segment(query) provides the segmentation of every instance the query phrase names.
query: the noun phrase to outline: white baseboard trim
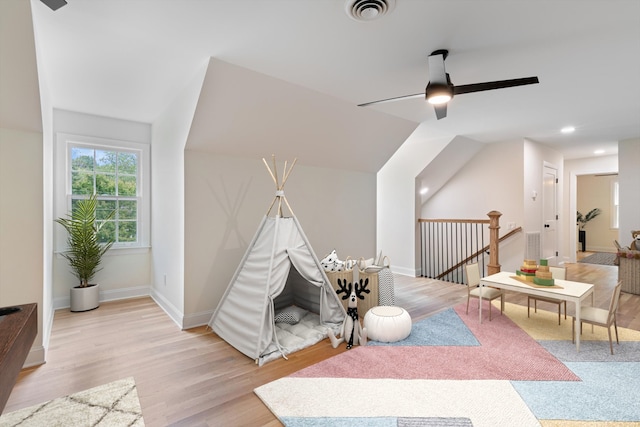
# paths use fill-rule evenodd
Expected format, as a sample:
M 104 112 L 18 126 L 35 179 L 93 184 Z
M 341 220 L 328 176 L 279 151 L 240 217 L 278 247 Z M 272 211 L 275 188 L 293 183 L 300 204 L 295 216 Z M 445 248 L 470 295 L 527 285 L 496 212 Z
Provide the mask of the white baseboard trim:
M 184 321 L 184 314 L 179 310 L 161 294 L 151 288 L 150 296 L 167 315 L 183 330 L 185 329 L 183 325 Z
M 189 329 L 200 326 L 207 325 L 211 319 L 214 311 L 209 309 L 208 311 L 201 312 L 188 315 L 185 315 L 183 319 L 183 329 Z
M 27 368 L 44 364 L 45 362 L 45 346 L 32 346 L 23 365 L 23 368 Z
M 419 272 L 420 269 L 401 267 L 396 266 L 392 266 L 390 267 L 392 272 L 398 274 L 413 277 L 417 277 L 420 275 Z
M 601 252 L 616 253 L 617 251 L 615 247 L 601 246 L 587 246 L 586 249 L 587 252 Z
M 119 289 L 108 290 L 100 291 L 99 301 L 104 302 L 147 296 L 149 296 L 151 287 L 148 285 L 141 286 Z M 54 310 L 62 309 L 70 307 L 70 296 L 62 297 L 54 298 L 53 305 Z
M 144 286 L 140 286 L 122 289 L 100 291 L 100 300 L 105 302 L 118 300 L 149 296 L 151 287 L 148 285 Z

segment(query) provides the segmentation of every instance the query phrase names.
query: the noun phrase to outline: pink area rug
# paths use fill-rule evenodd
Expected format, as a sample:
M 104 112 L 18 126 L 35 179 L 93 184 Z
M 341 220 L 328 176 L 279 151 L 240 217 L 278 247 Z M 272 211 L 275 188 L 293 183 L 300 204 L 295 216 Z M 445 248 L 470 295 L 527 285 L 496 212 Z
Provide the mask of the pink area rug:
M 510 320 L 506 315 L 494 317 L 492 321 L 484 319 L 482 325 L 478 324 L 477 310 L 470 309 L 470 315 L 465 314 L 466 305 L 460 305 L 454 309 L 460 318 L 479 341 L 480 346 L 447 346 L 415 347 L 396 346 L 388 347 L 370 346 L 358 347 L 292 374 L 291 377 L 308 377 L 377 379 L 381 378 L 398 379 L 491 380 L 579 381 L 578 377 L 561 362 Z
M 557 326 L 557 314 L 540 310 L 531 318 L 527 318 L 526 307 L 507 305 L 505 314 L 478 325 L 477 303 L 471 305 L 469 315 L 465 314 L 465 304 L 414 323 L 411 334 L 407 339 L 390 345 L 379 343 L 355 348 L 288 376 L 258 387 L 254 391 L 286 427 L 429 427 L 456 426 L 492 427 L 623 426 L 640 425 L 640 409 L 636 389 L 640 381 L 640 332 L 619 328 L 621 343 L 615 347 L 615 356 L 610 355 L 607 334 L 585 334 L 580 353 L 570 339 L 570 321 Z

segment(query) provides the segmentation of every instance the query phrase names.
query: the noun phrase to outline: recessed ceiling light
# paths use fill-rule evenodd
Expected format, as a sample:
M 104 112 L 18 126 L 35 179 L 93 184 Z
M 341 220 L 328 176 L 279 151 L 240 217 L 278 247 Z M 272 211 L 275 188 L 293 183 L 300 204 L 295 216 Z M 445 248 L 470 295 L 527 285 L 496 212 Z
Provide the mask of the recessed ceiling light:
M 561 129 L 561 131 L 563 134 L 567 134 L 571 133 L 575 131 L 575 127 L 571 126 L 566 126 Z
M 595 150 L 594 153 L 594 154 L 598 155 L 600 154 L 604 154 L 605 152 L 605 150 L 601 149 L 597 149 L 599 150 Z
M 427 193 L 429 189 L 427 187 L 423 187 L 420 191 L 420 194 L 423 195 Z

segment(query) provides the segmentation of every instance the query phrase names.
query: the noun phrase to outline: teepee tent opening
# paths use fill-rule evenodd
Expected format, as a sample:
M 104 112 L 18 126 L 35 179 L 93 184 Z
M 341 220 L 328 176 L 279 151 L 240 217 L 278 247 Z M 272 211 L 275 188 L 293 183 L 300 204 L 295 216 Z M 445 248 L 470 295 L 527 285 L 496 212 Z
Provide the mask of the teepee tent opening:
M 284 186 L 295 164 L 295 159 L 288 170 L 286 161 L 281 183 L 279 180 L 274 157 L 272 168 L 262 159 L 276 186 L 276 194 L 258 229 L 208 324 L 218 335 L 234 347 L 260 364 L 306 347 L 326 338 L 329 328 L 336 329 L 344 319 L 345 312 L 284 194 Z M 276 314 L 281 321 L 276 323 Z M 283 216 L 286 210 L 290 216 Z

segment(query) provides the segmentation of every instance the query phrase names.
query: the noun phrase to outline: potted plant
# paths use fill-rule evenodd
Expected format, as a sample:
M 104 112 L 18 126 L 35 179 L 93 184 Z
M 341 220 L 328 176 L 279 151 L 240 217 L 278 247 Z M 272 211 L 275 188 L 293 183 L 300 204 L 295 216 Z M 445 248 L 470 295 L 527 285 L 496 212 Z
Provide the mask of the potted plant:
M 577 211 L 577 224 L 579 227 L 579 241 L 582 245 L 582 250 L 584 253 L 586 246 L 586 232 L 584 228 L 587 223 L 596 217 L 601 214 L 601 210 L 598 208 L 594 208 L 584 215 L 579 211 Z
M 71 213 L 65 217 L 56 219 L 56 222 L 64 227 L 68 234 L 68 250 L 61 255 L 68 260 L 72 271 L 81 283 L 71 289 L 70 307 L 71 311 L 87 311 L 99 307 L 99 285 L 89 283 L 98 271 L 104 254 L 110 249 L 114 242 L 113 237 L 107 237 L 104 242 L 100 242 L 99 235 L 101 228 L 114 217 L 116 210 L 111 212 L 98 223 L 97 218 L 98 199 L 93 195 L 86 199 L 79 200 L 75 203 Z

